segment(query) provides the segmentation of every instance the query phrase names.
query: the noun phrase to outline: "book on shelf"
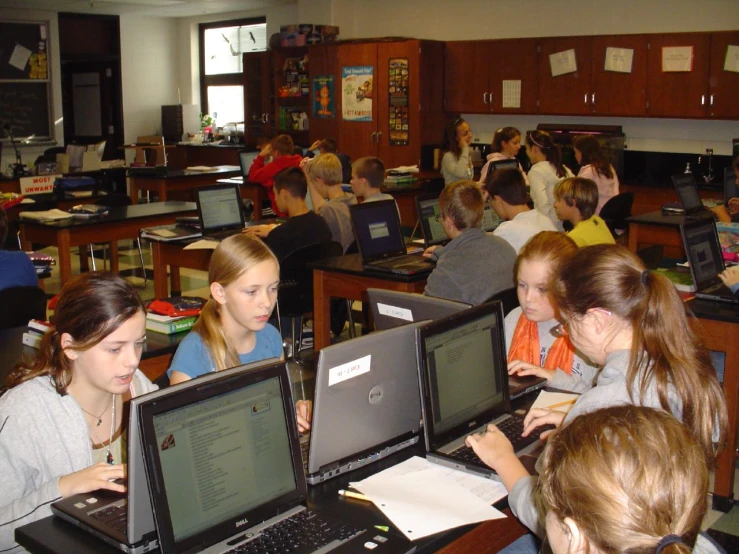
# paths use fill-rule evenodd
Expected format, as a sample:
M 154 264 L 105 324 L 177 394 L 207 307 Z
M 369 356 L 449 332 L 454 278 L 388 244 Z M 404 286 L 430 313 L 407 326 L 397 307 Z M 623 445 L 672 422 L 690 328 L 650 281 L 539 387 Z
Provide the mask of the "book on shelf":
M 177 318 L 169 318 L 166 316 L 159 316 L 155 318 L 150 317 L 158 315 L 149 313 L 148 312 L 146 320 L 146 329 L 153 332 L 168 334 L 174 334 L 176 333 L 190 330 L 197 320 L 198 316 L 183 317 Z

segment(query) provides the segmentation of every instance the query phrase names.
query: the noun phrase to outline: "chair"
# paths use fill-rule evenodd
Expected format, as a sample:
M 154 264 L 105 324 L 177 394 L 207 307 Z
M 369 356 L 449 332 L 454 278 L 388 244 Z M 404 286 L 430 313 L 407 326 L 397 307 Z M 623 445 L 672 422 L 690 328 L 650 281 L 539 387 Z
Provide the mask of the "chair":
M 627 218 L 631 216 L 631 211 L 634 199 L 634 193 L 626 192 L 617 195 L 608 200 L 603 206 L 599 215 L 607 224 L 615 240 L 616 240 L 627 231 L 628 227 Z
M 302 247 L 288 254 L 282 261 L 280 265 L 280 283 L 278 291 L 277 308 L 277 313 L 280 331 L 282 335 L 281 317 L 287 317 L 291 318 L 291 338 L 293 347 L 290 359 L 299 363 L 298 356 L 302 340 L 302 327 L 304 314 L 308 313 L 313 311 L 313 270 L 307 264 L 316 261 L 342 255 L 343 250 L 340 244 L 335 242 L 325 242 Z M 295 340 L 295 318 L 299 318 L 300 329 L 297 343 Z
M 29 319 L 35 319 L 46 320 L 47 299 L 43 290 L 36 286 L 19 286 L 17 287 L 11 287 L 0 291 L 0 329 L 4 329 L 21 326 L 27 326 Z
M 165 144 L 163 136 L 152 135 L 150 136 L 137 136 L 137 145 L 142 144 L 148 144 L 154 146 L 138 146 L 135 150 L 135 157 L 134 162 L 138 164 L 144 164 L 148 166 L 167 165 Z
M 497 300 L 502 301 L 504 316 L 506 316 L 514 309 L 520 305 L 517 295 L 517 287 L 513 287 L 499 292 L 491 296 L 485 303 Z

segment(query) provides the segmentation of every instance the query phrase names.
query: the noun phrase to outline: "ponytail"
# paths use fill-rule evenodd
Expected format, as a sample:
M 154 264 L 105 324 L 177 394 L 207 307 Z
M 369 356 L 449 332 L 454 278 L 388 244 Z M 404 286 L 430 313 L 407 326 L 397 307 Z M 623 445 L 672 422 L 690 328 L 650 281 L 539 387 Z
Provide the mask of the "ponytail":
M 209 348 L 212 361 L 215 367 L 210 369 L 218 371 L 236 366 L 240 364 L 238 354 L 234 348 L 229 344 L 223 328 L 220 311 L 220 305 L 211 297 L 204 305 L 199 317 L 192 330 L 200 335 L 203 341 Z
M 562 154 L 560 146 L 555 143 L 551 135 L 545 131 L 536 130 L 527 132 L 526 142 L 530 147 L 537 146 L 550 164 L 554 167 L 557 177 L 562 178 L 567 176 L 567 172 L 562 162 Z

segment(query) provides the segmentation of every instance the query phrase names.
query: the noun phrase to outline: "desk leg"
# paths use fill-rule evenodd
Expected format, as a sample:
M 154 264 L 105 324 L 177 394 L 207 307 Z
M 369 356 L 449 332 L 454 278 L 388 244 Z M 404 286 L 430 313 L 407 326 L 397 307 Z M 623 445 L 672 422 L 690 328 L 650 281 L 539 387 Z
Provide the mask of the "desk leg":
M 60 282 L 62 286 L 72 277 L 70 243 L 70 235 L 68 230 L 62 230 L 57 233 L 57 243 L 59 260 Z
M 323 347 L 330 346 L 330 296 L 325 288 L 324 278 L 326 274 L 323 270 L 314 269 L 314 348 L 314 352 L 319 352 Z
M 159 299 L 168 297 L 167 272 L 167 268 L 166 264 L 163 264 L 161 258 L 161 242 L 152 241 L 152 260 L 154 279 L 154 288 L 155 298 Z
M 158 188 L 157 192 L 159 197 L 157 201 L 163 202 L 167 200 L 167 195 L 166 180 L 162 179 L 161 179 L 157 182 Z
M 132 205 L 137 205 L 139 202 L 139 191 L 137 183 L 135 178 L 128 178 L 129 188 L 129 193 Z
M 110 244 L 110 272 L 117 274 L 119 273 L 119 257 L 118 246 L 117 241 L 112 241 Z
M 724 381 L 723 385 L 726 398 L 728 417 L 728 434 L 726 447 L 718 457 L 714 486 L 713 508 L 727 513 L 731 508 L 734 501 L 733 497 L 737 441 L 736 434 L 739 394 L 739 325 L 731 324 L 732 331 L 726 342 Z
M 631 252 L 636 253 L 638 248 L 638 233 L 639 225 L 634 223 L 630 223 L 628 231 L 628 247 Z
M 172 296 L 181 295 L 180 267 L 169 265 L 170 279 L 170 288 Z

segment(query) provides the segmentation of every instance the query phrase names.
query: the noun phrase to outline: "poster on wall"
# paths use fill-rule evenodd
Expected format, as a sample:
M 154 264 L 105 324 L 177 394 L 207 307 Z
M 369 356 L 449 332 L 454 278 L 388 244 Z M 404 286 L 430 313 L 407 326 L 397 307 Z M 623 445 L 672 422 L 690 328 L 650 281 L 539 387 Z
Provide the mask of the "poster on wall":
M 692 71 L 693 65 L 693 46 L 685 46 L 681 47 L 662 47 L 662 72 L 688 72 Z
M 634 52 L 634 49 L 624 48 L 608 47 L 606 48 L 604 69 L 606 71 L 622 73 L 632 73 Z
M 560 52 L 554 53 L 549 56 L 551 73 L 552 77 L 573 73 L 577 71 L 576 54 L 574 48 Z
M 409 83 L 408 58 L 389 59 L 389 76 L 388 80 L 389 90 L 389 144 L 392 146 L 405 146 L 409 144 Z
M 351 121 L 372 121 L 373 75 L 374 66 L 348 66 L 342 68 L 342 115 L 344 120 Z
M 312 89 L 313 95 L 313 113 L 314 117 L 327 119 L 335 117 L 334 100 L 335 96 L 334 89 L 334 78 L 332 75 L 314 76 Z

